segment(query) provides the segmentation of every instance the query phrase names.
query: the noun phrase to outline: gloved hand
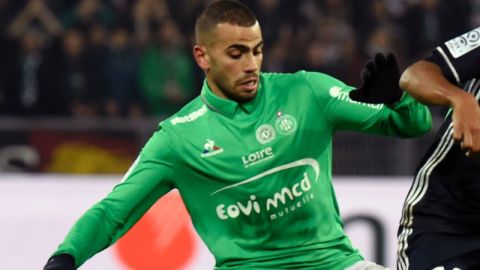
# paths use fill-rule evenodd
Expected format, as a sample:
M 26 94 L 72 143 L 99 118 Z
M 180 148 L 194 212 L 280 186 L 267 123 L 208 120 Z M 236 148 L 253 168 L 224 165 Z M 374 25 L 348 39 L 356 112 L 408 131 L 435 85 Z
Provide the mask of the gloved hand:
M 362 82 L 363 82 L 361 87 L 350 92 L 349 95 L 352 100 L 361 102 L 379 104 L 377 103 L 393 104 L 401 99 L 403 92 L 399 86 L 399 82 L 400 74 L 398 64 L 394 54 L 390 53 L 385 57 L 382 53 L 376 53 L 374 58 L 367 61 L 361 73 Z
M 60 254 L 58 255 L 52 256 L 48 261 L 44 268 L 44 270 L 75 270 L 75 260 L 73 256 L 69 254 Z

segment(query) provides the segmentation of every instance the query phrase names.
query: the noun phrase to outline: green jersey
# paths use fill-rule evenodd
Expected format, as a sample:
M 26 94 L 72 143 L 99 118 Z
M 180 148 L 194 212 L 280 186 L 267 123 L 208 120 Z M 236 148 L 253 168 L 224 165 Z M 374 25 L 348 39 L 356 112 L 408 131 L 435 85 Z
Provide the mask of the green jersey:
M 216 269 L 343 269 L 363 259 L 345 234 L 332 184 L 332 138 L 335 130 L 353 130 L 390 136 L 411 137 L 423 134 L 431 128 L 431 117 L 427 107 L 405 94 L 400 102 L 391 107 L 360 103 L 350 100 L 347 94 L 352 88 L 326 74 L 302 71 L 292 74 L 262 73 L 257 96 L 251 101 L 240 104 L 234 101 L 220 98 L 213 94 L 206 83 L 199 96 L 170 118 L 162 122 L 124 178 L 105 199 L 92 207 L 79 219 L 55 254 L 68 253 L 74 256 L 78 265 L 117 240 L 163 195 L 174 188 L 179 190 L 196 230 L 216 259 Z

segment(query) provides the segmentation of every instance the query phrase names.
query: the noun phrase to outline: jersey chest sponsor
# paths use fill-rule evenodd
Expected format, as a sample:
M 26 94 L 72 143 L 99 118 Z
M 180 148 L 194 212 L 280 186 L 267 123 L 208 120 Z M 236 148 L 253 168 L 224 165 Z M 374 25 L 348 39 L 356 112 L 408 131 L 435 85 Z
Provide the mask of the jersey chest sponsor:
M 256 186 L 261 186 L 263 181 L 270 181 L 277 182 L 278 177 L 285 179 L 284 177 L 291 174 L 282 174 L 288 171 L 301 168 L 296 177 L 286 181 L 280 181 L 272 187 L 267 190 L 260 188 L 257 191 L 245 196 L 245 199 L 234 202 L 218 204 L 215 209 L 215 213 L 220 220 L 235 219 L 241 217 L 248 217 L 252 215 L 267 215 L 268 219 L 272 221 L 292 213 L 301 208 L 315 198 L 315 193 L 312 188 L 314 183 L 318 182 L 320 171 L 319 163 L 315 160 L 310 158 L 305 158 L 286 164 L 272 168 L 245 180 L 226 186 L 211 193 L 211 196 L 220 196 L 229 190 L 236 189 L 232 192 L 241 192 L 243 186 L 249 185 L 249 189 Z
M 259 214 L 262 212 L 268 212 L 270 220 L 276 220 L 279 216 L 281 217 L 289 212 L 293 212 L 297 209 L 302 207 L 308 202 L 315 197 L 313 192 L 310 192 L 312 186 L 312 182 L 307 173 L 304 173 L 302 178 L 290 186 L 281 187 L 278 191 L 274 192 L 270 197 L 259 199 L 255 195 L 251 195 L 246 201 L 239 201 L 230 205 L 220 204 L 216 207 L 216 213 L 218 217 L 223 220 L 230 219 L 234 219 L 240 216 L 249 216 L 255 213 Z M 287 210 L 284 214 L 283 210 Z M 283 212 L 279 212 L 280 209 Z

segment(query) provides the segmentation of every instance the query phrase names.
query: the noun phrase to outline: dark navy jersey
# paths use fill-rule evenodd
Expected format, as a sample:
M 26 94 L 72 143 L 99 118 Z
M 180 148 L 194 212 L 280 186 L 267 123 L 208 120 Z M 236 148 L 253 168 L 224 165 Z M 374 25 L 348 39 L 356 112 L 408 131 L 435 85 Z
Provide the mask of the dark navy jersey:
M 431 146 L 430 146 L 416 171 L 415 177 L 404 204 L 399 228 L 398 269 L 432 269 L 436 262 L 441 262 L 453 257 L 480 249 L 480 157 L 467 158 L 459 143 L 454 142 L 453 137 L 452 113 L 449 111 Z M 463 88 L 480 100 L 480 27 L 455 38 L 437 47 L 430 56 L 425 59 L 440 66 L 445 77 L 451 82 Z M 449 237 L 447 241 L 441 237 Z
M 473 78 L 480 76 L 480 27 L 439 45 L 433 52 L 432 55 L 426 58 L 425 60 L 433 62 L 440 66 L 445 77 L 452 83 L 459 85 Z

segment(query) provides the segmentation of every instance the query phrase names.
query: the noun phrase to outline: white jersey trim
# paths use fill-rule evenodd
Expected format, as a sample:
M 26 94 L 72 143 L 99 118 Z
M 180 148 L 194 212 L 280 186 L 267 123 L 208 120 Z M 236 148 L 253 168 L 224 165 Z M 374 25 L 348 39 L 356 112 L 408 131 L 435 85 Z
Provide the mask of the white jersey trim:
M 441 47 L 437 47 L 437 51 L 439 51 L 439 52 L 442 56 L 446 62 L 455 78 L 457 84 L 460 84 L 460 78 L 458 74 L 458 73 L 448 57 L 444 51 Z

